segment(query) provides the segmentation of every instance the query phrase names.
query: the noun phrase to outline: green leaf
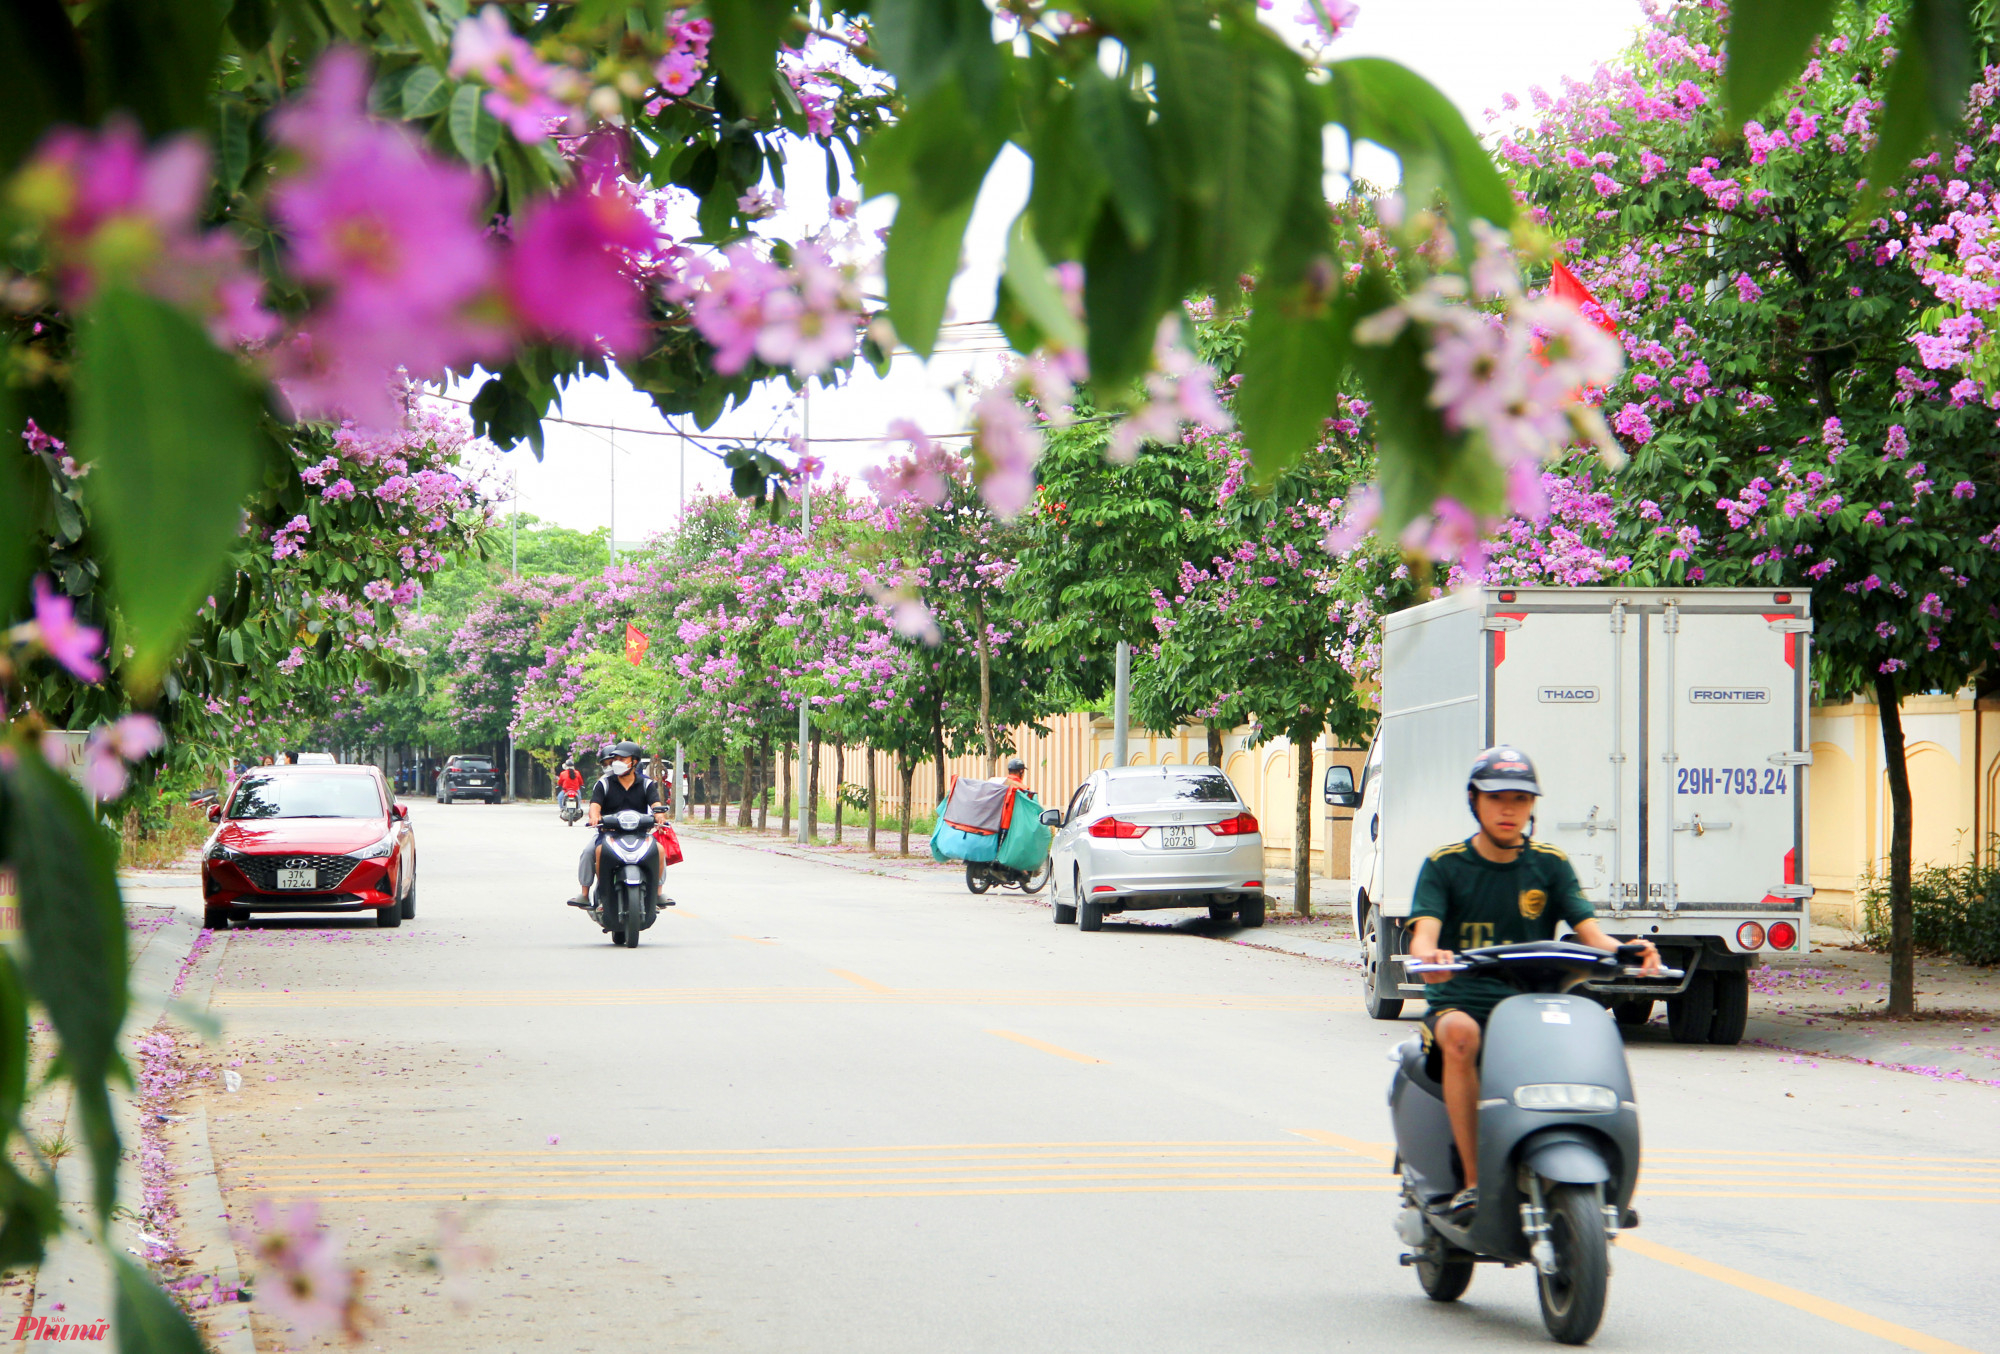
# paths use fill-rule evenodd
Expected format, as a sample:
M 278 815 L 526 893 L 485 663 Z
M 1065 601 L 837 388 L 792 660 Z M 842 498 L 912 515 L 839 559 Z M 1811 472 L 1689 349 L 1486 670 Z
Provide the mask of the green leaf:
M 1803 68 L 1812 39 L 1830 26 L 1834 0 L 1735 0 L 1731 7 L 1725 53 L 1724 87 L 1729 124 L 1737 126 L 1754 117 L 1777 92 Z
M 491 158 L 499 143 L 501 129 L 497 120 L 484 106 L 485 89 L 479 85 L 468 83 L 459 86 L 451 98 L 448 125 L 453 144 L 468 163 L 482 166 Z
M 1948 133 L 1960 125 L 1967 90 L 1974 76 L 1973 47 L 1964 0 L 1913 0 L 1908 17 L 1908 39 L 1923 48 L 1929 68 L 1926 89 L 1932 126 Z
M 96 471 L 84 487 L 93 506 L 116 600 L 134 651 L 127 677 L 141 691 L 149 689 L 173 656 L 194 610 L 224 571 L 260 455 L 256 408 L 236 363 L 217 349 L 199 325 L 180 310 L 151 297 L 112 288 L 86 310 L 77 346 L 75 454 Z
M 27 578 L 32 562 L 34 541 L 29 476 L 31 469 L 39 473 L 39 464 L 18 452 L 24 422 L 12 391 L 0 384 L 0 446 L 18 449 L 0 457 L 0 628 L 27 614 L 25 608 L 16 615 L 16 602 L 24 602 Z
M 1080 130 L 1076 96 L 1057 89 L 1041 107 L 1032 142 L 1033 171 L 1028 212 L 1043 250 L 1064 261 L 1080 257 L 1085 239 L 1110 184 L 1094 149 L 1087 144 Z
M 235 0 L 229 10 L 227 22 L 230 33 L 245 51 L 257 51 L 270 42 L 275 26 L 275 17 L 271 0 Z
M 482 386 L 473 399 L 468 409 L 473 421 L 475 435 L 488 438 L 504 448 L 511 449 L 523 441 L 528 442 L 537 459 L 541 459 L 543 449 L 541 419 L 541 412 L 519 387 L 500 376 L 491 376 Z
M 952 280 L 956 275 L 964 236 L 975 202 L 970 197 L 957 207 L 938 212 L 920 197 L 900 201 L 883 260 L 889 317 L 899 338 L 918 354 L 928 357 L 934 348 Z
M 1086 343 L 1083 325 L 1071 311 L 1067 298 L 1051 276 L 1051 264 L 1036 242 L 1027 213 L 1018 216 L 1008 235 L 1004 271 L 1001 281 L 1002 292 L 1032 324 L 1040 336 L 1065 349 L 1082 349 Z M 1025 351 L 1040 344 L 1029 344 L 1021 349 Z
M 120 1354 L 205 1354 L 206 1347 L 197 1330 L 175 1302 L 155 1284 L 146 1271 L 126 1255 L 112 1251 L 116 1281 L 114 1320 Z
M 1093 386 L 1118 392 L 1147 366 L 1158 318 L 1175 301 L 1172 266 L 1176 232 L 1165 228 L 1143 247 L 1128 236 L 1114 204 L 1103 207 L 1085 253 L 1085 299 L 1089 365 Z
M 1266 484 L 1298 461 L 1300 454 L 1319 439 L 1324 421 L 1332 414 L 1340 380 L 1350 361 L 1353 312 L 1345 298 L 1331 305 L 1313 286 L 1302 282 L 1280 293 L 1261 287 L 1251 315 L 1235 409 L 1258 478 Z
M 1472 244 L 1466 228 L 1476 218 L 1504 228 L 1513 222 L 1516 206 L 1512 190 L 1455 106 L 1422 76 L 1391 60 L 1363 57 L 1330 63 L 1324 93 L 1331 118 L 1347 129 L 1350 138 L 1370 140 L 1396 153 L 1404 162 L 1405 178 L 1433 172 L 1449 196 L 1462 246 L 1470 256 Z
M 58 1037 L 91 1160 L 98 1216 L 107 1219 L 114 1200 L 119 1147 L 106 1084 L 120 1067 L 115 1041 L 126 1012 L 126 937 L 109 840 L 76 787 L 35 755 L 17 755 L 0 788 L 5 834 L 19 889 L 27 984 L 47 1012 Z
M 16 0 L 0 6 L 0 178 L 7 176 L 41 138 L 51 123 L 84 121 L 84 79 L 82 59 L 75 28 L 61 0 Z
M 453 93 L 450 85 L 439 71 L 429 66 L 420 66 L 413 69 L 403 83 L 401 91 L 402 116 L 407 119 L 430 117 L 444 110 L 452 102 Z
M 11 954 L 0 947 L 0 1133 L 15 1122 L 25 1105 L 28 1069 L 27 1042 L 28 1034 L 26 993 Z
M 710 46 L 714 60 L 746 114 L 761 114 L 771 104 L 771 84 L 778 46 L 796 9 L 793 0 L 717 0 L 708 7 L 715 29 Z
M 219 180 L 226 192 L 233 194 L 241 188 L 249 164 L 251 114 L 241 99 L 228 98 L 218 104 L 217 155 L 217 170 Z
M 1075 76 L 1076 133 L 1094 156 L 1109 184 L 1112 200 L 1119 211 L 1125 234 L 1141 246 L 1149 244 L 1162 214 L 1164 193 L 1158 181 L 1151 146 L 1146 134 L 1146 111 L 1093 65 Z
M 188 128 L 206 129 L 210 121 L 209 89 L 220 55 L 224 10 L 215 0 L 105 0 L 95 6 L 79 28 L 85 42 L 93 100 L 99 109 L 129 108 L 149 134 L 157 136 Z
M 999 54 L 992 35 L 993 14 L 978 0 L 876 0 L 868 7 L 872 24 L 872 44 L 907 103 L 916 103 L 944 79 L 956 78 L 989 92 L 995 83 Z

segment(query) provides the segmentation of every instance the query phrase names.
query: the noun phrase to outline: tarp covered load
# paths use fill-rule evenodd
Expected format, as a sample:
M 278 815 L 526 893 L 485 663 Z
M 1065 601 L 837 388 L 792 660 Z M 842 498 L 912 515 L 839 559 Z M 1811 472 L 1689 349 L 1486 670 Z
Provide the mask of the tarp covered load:
M 946 800 L 939 805 L 936 825 L 931 837 L 931 849 L 935 861 L 962 860 L 997 863 L 1026 872 L 1036 869 L 1047 855 L 1050 832 L 1039 820 L 1042 809 L 1032 795 L 1001 782 L 958 777 L 951 784 Z

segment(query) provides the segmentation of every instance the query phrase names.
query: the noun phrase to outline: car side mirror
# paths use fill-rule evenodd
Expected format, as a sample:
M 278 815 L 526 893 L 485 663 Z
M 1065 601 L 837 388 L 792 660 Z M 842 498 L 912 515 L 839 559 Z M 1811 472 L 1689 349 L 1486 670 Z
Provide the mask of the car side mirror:
M 395 819 L 402 821 L 407 821 L 410 815 L 409 806 L 399 803 L 392 806 L 392 812 Z
M 1344 765 L 1336 765 L 1328 768 L 1324 777 L 1323 796 L 1327 804 L 1339 807 L 1358 807 L 1361 797 L 1355 787 L 1352 769 Z
M 207 817 L 210 822 L 220 822 L 222 815 L 222 804 L 218 801 L 209 805 L 207 811 Z
M 1054 828 L 1063 826 L 1063 812 L 1059 809 L 1047 809 L 1040 814 L 1039 821 L 1044 825 Z

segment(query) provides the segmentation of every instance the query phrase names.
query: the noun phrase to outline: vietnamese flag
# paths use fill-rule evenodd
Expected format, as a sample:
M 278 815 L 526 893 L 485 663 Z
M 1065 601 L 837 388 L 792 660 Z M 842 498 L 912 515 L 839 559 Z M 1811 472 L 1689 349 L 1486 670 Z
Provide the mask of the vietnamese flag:
M 648 637 L 629 621 L 625 631 L 625 654 L 629 661 L 636 666 L 640 664 L 649 645 Z
M 1554 261 L 1550 289 L 1551 294 L 1570 303 L 1601 329 L 1610 334 L 1618 334 L 1618 327 L 1597 299 L 1565 265 L 1559 261 Z

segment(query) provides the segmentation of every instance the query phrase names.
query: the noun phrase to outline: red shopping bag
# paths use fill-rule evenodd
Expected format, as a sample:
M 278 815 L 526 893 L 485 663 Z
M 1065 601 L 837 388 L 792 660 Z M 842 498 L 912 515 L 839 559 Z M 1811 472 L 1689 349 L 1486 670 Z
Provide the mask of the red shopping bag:
M 657 824 L 652 834 L 662 853 L 662 867 L 669 866 L 683 862 L 684 856 L 677 836 L 671 824 Z

